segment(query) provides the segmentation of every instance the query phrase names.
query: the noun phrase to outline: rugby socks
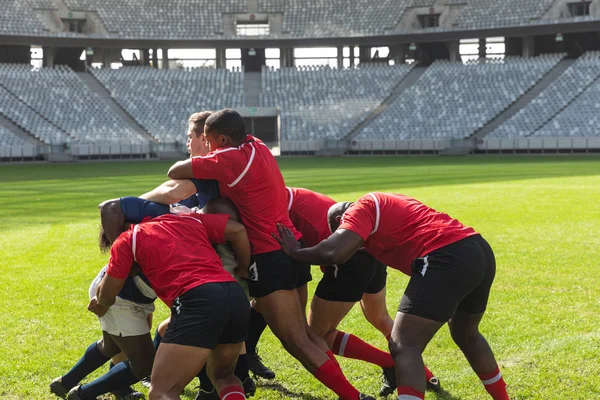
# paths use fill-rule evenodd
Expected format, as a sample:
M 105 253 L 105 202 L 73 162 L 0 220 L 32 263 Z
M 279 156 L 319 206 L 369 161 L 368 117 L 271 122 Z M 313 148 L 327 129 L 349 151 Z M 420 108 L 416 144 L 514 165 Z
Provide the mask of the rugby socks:
M 394 368 L 394 361 L 390 354 L 370 345 L 359 338 L 351 334 L 339 331 L 338 332 L 335 337 L 332 350 L 336 354 L 344 357 L 366 361 L 384 368 Z
M 153 342 L 155 350 L 158 350 L 158 348 L 162 340 L 162 337 L 159 332 L 157 327 L 154 335 Z
M 355 400 L 359 399 L 360 394 L 357 389 L 350 384 L 338 366 L 331 360 L 328 360 L 318 368 L 314 373 L 314 375 L 317 379 L 334 392 L 343 400 Z
M 197 376 L 200 382 L 200 388 L 204 391 L 208 392 L 212 392 L 214 389 L 214 387 L 207 374 L 206 364 Z
M 94 400 L 99 396 L 137 383 L 140 379 L 133 374 L 129 361 L 128 361 L 117 364 L 104 375 L 92 382 L 81 386 L 78 392 L 79 397 L 83 400 Z
M 246 342 L 247 353 L 256 354 L 256 350 L 257 344 L 259 340 L 267 325 L 267 324 L 262 314 L 257 311 L 253 308 L 251 308 L 250 324 L 249 324 Z
M 398 396 L 398 400 L 423 400 L 424 398 L 424 393 L 417 390 L 411 387 L 407 386 L 399 386 L 397 389 Z
M 219 393 L 219 397 L 220 399 L 229 400 L 241 400 L 246 399 L 245 395 L 244 390 L 242 387 L 238 386 L 229 386 L 222 389 Z
M 89 346 L 80 360 L 61 378 L 62 384 L 65 389 L 70 389 L 77 385 L 81 380 L 110 360 L 110 357 L 105 357 L 100 351 L 96 342 L 95 342 Z
M 129 394 L 133 392 L 132 387 L 128 386 L 118 389 L 119 390 L 114 390 L 112 391 L 116 398 L 124 397 Z M 109 372 L 114 366 L 115 368 L 115 364 L 111 360 L 109 364 Z
M 244 382 L 249 376 L 249 371 L 247 359 L 247 355 L 245 354 L 240 354 L 237 361 L 234 372 L 234 375 L 239 378 L 241 382 Z
M 329 358 L 329 359 L 333 361 L 333 362 L 337 367 L 341 369 L 341 368 L 335 356 L 332 351 L 327 351 L 326 354 Z
M 426 378 L 426 381 L 429 382 L 429 380 L 435 376 L 428 368 L 427 366 L 424 366 Z
M 509 400 L 509 398 L 506 389 L 506 384 L 502 377 L 501 372 L 497 366 L 493 372 L 485 374 L 478 374 L 485 388 L 494 400 Z

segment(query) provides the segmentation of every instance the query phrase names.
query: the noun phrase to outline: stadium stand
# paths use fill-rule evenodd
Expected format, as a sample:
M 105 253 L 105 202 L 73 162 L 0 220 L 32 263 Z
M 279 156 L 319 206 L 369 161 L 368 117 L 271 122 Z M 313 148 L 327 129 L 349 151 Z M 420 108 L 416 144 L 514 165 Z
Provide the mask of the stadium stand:
M 87 89 L 76 75 L 70 68 L 63 66 L 33 70 L 29 65 L 11 64 L 2 64 L 0 68 L 0 85 L 49 121 L 78 141 L 101 143 L 142 143 L 148 140 L 131 129 L 122 121 L 113 114 L 106 104 L 101 101 L 98 96 Z M 24 126 L 26 122 L 15 120 L 16 125 Z M 49 140 L 53 141 L 57 136 L 51 135 Z
M 517 26 L 531 24 L 533 20 L 541 18 L 548 10 L 555 0 L 537 0 L 533 1 L 513 0 L 468 0 L 464 8 L 462 9 L 456 25 L 461 28 L 470 29 L 494 27 Z
M 544 126 L 532 135 L 536 137 L 600 137 L 600 80 L 596 80 L 593 84 L 563 110 Z
M 476 61 L 465 64 L 461 62 L 437 61 L 429 67 L 423 76 L 374 121 L 357 136 L 356 140 L 382 140 L 461 138 L 469 137 L 520 97 L 556 65 L 563 58 L 565 54 L 553 54 L 530 58 L 507 58 L 503 60 L 488 59 L 483 62 Z
M 158 141 L 168 143 L 185 141 L 184 133 L 187 129 L 187 119 L 193 112 L 231 107 L 245 106 L 243 74 L 240 70 L 234 72 L 223 69 L 199 68 L 194 69 L 162 70 L 144 67 L 125 67 L 118 70 L 102 69 L 90 70 L 93 74 L 111 94 L 118 104 Z
M 0 146 L 4 146 L 23 145 L 28 144 L 20 138 L 16 136 L 11 132 L 2 126 L 0 126 Z
M 60 144 L 72 142 L 74 138 L 58 128 L 40 115 L 19 99 L 0 85 L 0 113 L 27 132 L 42 142 L 48 144 Z
M 337 139 L 345 136 L 374 110 L 391 92 L 394 88 L 411 69 L 411 65 L 393 66 L 370 65 L 357 68 L 338 70 L 326 67 L 284 68 L 277 70 L 262 69 L 263 90 L 260 97 L 260 106 L 281 107 L 281 130 L 283 139 L 292 140 Z
M 492 138 L 513 137 L 523 137 L 531 135 L 547 123 L 562 110 L 570 104 L 594 82 L 600 77 L 600 52 L 589 52 L 581 57 L 524 108 L 486 137 Z

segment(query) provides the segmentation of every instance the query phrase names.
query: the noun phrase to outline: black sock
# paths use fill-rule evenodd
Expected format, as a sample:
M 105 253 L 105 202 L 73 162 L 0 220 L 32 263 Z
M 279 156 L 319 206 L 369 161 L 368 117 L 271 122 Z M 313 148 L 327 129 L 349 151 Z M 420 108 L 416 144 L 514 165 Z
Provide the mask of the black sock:
M 140 380 L 133 373 L 129 361 L 117 364 L 104 375 L 92 382 L 81 386 L 78 393 L 83 400 L 92 399 L 104 394 L 124 388 L 127 388 Z
M 157 327 L 154 337 L 153 342 L 155 350 L 158 350 L 158 348 L 162 340 L 162 337 L 159 332 Z
M 213 391 L 214 387 L 207 374 L 206 365 L 205 365 L 197 376 L 200 382 L 200 386 L 203 391 L 209 392 Z
M 251 308 L 251 315 L 246 342 L 246 350 L 248 354 L 255 354 L 257 344 L 261 336 L 267 325 L 265 320 L 261 313 L 257 312 L 254 308 Z
M 70 389 L 77 385 L 81 380 L 107 362 L 110 358 L 103 355 L 100 351 L 96 342 L 95 342 L 89 346 L 81 359 L 73 366 L 71 370 L 62 377 L 62 384 L 66 389 Z
M 246 354 L 243 354 L 239 355 L 238 360 L 235 367 L 234 374 L 235 376 L 239 378 L 242 383 L 249 377 L 249 372 L 247 359 L 247 355 Z

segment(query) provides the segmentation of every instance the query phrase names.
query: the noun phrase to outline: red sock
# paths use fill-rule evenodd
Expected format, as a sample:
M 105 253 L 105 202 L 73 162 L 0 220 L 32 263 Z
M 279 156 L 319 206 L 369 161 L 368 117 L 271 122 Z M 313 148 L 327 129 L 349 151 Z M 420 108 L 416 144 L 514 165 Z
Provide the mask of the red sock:
M 427 366 L 425 366 L 424 369 L 425 369 L 426 381 L 429 381 L 433 376 L 434 378 L 434 374 L 429 370 Z
M 240 386 L 228 386 L 220 391 L 219 394 L 219 399 L 234 400 L 244 400 L 246 399 L 244 389 Z
M 397 389 L 398 396 L 398 400 L 423 400 L 424 398 L 424 393 L 417 390 L 411 387 L 407 386 L 399 386 Z
M 360 394 L 347 380 L 340 369 L 334 364 L 332 360 L 328 360 L 323 364 L 314 372 L 314 376 L 326 386 L 338 395 L 342 400 L 355 400 L 359 399 Z
M 394 361 L 390 354 L 370 345 L 359 338 L 351 334 L 338 331 L 334 340 L 333 348 L 333 352 L 338 355 L 349 358 L 367 361 L 368 362 L 379 366 L 383 368 L 390 368 L 394 367 Z
M 509 400 L 509 398 L 506 389 L 506 385 L 503 379 L 498 367 L 492 372 L 485 374 L 478 374 L 485 388 L 494 400 Z
M 335 355 L 331 352 L 333 351 L 327 351 L 326 354 L 329 358 L 331 360 L 332 360 L 335 365 L 340 369 L 342 369 L 341 368 L 335 357 Z

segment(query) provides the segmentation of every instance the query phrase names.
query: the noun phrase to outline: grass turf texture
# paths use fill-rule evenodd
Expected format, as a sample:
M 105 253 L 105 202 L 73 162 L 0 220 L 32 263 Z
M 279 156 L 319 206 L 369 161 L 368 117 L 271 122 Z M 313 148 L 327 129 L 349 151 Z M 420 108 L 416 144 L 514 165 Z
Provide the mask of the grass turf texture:
M 488 240 L 497 254 L 498 270 L 482 330 L 493 347 L 513 399 L 600 399 L 600 276 L 597 272 L 600 255 L 600 157 L 476 157 L 472 158 L 354 158 L 332 159 L 299 158 L 279 160 L 287 184 L 321 191 L 338 200 L 352 200 L 372 190 L 406 193 L 477 228 Z M 104 199 L 127 195 L 139 195 L 164 181 L 169 162 L 9 165 L 0 166 L 0 393 L 1 399 L 50 399 L 49 381 L 67 371 L 91 342 L 99 338 L 99 325 L 94 315 L 86 311 L 88 285 L 107 259 L 95 246 L 99 221 L 96 205 Z M 258 346 L 266 364 L 277 372 L 275 383 L 260 382 L 256 399 L 334 399 L 334 394 L 323 387 L 284 351 L 268 329 Z M 427 394 L 428 399 L 486 399 L 486 392 L 449 336 L 444 327 L 425 350 L 425 361 L 440 379 L 447 394 Z M 341 364 L 349 380 L 361 391 L 375 395 L 380 386 L 379 369 L 365 363 L 341 358 Z M 385 349 L 385 339 L 364 320 L 357 306 L 339 327 Z M 394 313 L 408 278 L 391 269 L 388 276 L 388 307 Z M 158 301 L 155 324 L 167 315 L 167 309 Z M 321 273 L 313 268 L 314 279 L 309 288 L 312 293 Z M 190 384 L 184 398 L 193 399 L 195 392 Z

